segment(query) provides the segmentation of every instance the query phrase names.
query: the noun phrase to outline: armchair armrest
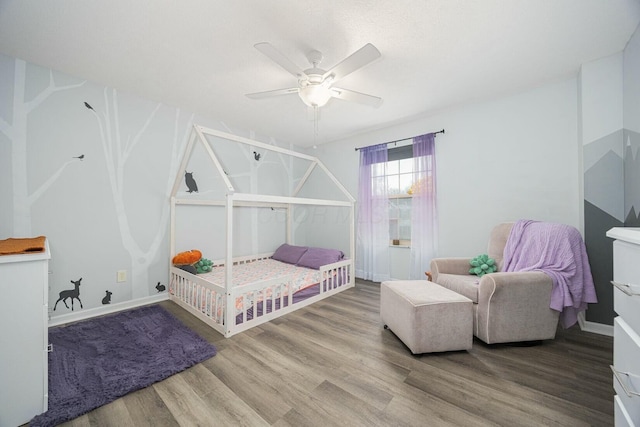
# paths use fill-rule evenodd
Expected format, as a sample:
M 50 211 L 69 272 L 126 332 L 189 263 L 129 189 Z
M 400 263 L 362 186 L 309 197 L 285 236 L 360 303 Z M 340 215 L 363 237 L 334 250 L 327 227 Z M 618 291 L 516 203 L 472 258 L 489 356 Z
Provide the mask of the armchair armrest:
M 437 282 L 438 274 L 445 274 L 469 275 L 470 264 L 471 258 L 435 258 L 431 260 L 430 267 L 433 282 Z
M 479 282 L 477 311 L 476 316 L 475 335 L 487 343 L 527 341 L 550 339 L 555 336 L 559 313 L 549 307 L 553 283 L 551 278 L 543 272 L 533 271 L 529 272 L 503 272 L 484 275 Z
M 541 306 L 545 308 L 549 308 L 551 294 L 553 283 L 551 278 L 543 272 L 535 271 L 527 272 L 503 272 L 484 275 L 480 280 L 479 287 L 478 302 L 491 300 L 492 304 L 499 303 L 503 303 L 521 307 L 524 311 L 525 307 L 530 310 L 532 306 Z

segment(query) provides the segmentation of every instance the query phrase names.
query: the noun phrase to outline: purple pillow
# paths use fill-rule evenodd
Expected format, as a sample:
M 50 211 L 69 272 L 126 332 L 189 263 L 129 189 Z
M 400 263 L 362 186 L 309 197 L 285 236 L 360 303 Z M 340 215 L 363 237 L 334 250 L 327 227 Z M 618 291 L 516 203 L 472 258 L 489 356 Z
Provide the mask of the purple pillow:
M 303 255 L 307 250 L 307 247 L 289 245 L 285 243 L 278 247 L 272 256 L 272 259 L 291 264 L 296 264 Z
M 340 261 L 344 258 L 344 253 L 341 251 L 333 249 L 313 248 L 309 248 L 301 257 L 296 264 L 299 266 L 315 269 L 319 269 L 321 266 Z

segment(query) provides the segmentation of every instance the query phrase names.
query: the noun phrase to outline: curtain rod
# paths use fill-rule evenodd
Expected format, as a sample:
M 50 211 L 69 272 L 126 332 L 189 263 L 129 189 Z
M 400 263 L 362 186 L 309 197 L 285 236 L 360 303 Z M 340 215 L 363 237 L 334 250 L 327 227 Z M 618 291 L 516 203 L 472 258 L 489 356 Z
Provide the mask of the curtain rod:
M 408 141 L 406 140 L 411 140 L 415 137 L 409 137 L 411 138 L 406 138 L 397 140 L 389 141 L 385 143 L 381 143 L 384 144 L 395 144 L 399 142 Z M 442 133 L 443 134 L 445 133 L 445 129 L 443 129 L 442 130 L 435 132 L 431 132 L 435 135 L 436 134 Z M 355 151 L 357 151 L 361 149 L 369 147 L 369 146 L 365 147 L 357 147 L 356 146 Z M 381 145 L 379 144 L 374 144 L 370 146 L 377 145 Z

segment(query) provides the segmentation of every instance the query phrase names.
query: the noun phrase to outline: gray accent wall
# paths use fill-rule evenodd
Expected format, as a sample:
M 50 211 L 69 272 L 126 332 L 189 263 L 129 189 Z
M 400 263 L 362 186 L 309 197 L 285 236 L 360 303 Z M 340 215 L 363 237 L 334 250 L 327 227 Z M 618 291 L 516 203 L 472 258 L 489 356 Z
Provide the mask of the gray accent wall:
M 624 180 L 622 151 L 622 129 L 584 146 L 584 199 L 609 215 L 622 221 L 624 217 Z
M 628 227 L 640 227 L 640 157 L 638 153 L 640 146 L 640 133 L 629 130 L 625 130 L 624 135 L 624 211 L 625 215 L 624 220 L 624 225 Z
M 613 308 L 613 291 L 610 282 L 613 278 L 613 258 L 612 239 L 606 237 L 606 232 L 613 227 L 640 227 L 640 160 L 638 153 L 640 146 L 640 57 L 640 36 L 638 28 L 625 48 L 622 57 L 622 70 L 618 69 L 600 75 L 588 90 L 603 95 L 597 90 L 608 85 L 608 91 L 613 92 L 620 89 L 612 86 L 611 82 L 620 78 L 616 74 L 621 70 L 623 75 L 622 82 L 612 85 L 621 86 L 622 104 L 621 117 L 615 117 L 612 121 L 610 115 L 612 111 L 619 111 L 619 104 L 603 102 L 607 96 L 596 96 L 588 107 L 598 114 L 588 116 L 594 119 L 609 118 L 609 123 L 621 123 L 621 128 L 604 136 L 585 142 L 583 149 L 584 191 L 584 228 L 586 245 L 599 302 L 590 306 L 586 313 L 586 320 L 597 323 L 611 325 L 616 314 Z
M 624 218 L 624 162 L 622 156 L 622 147 L 623 131 L 620 130 L 584 146 L 583 151 L 585 171 L 584 176 L 584 206 L 585 242 L 598 298 L 598 304 L 591 304 L 586 313 L 586 319 L 591 322 L 612 325 L 615 314 L 613 310 L 613 295 L 610 283 L 613 277 L 613 251 L 611 241 L 606 235 L 606 231 L 613 227 L 623 226 Z

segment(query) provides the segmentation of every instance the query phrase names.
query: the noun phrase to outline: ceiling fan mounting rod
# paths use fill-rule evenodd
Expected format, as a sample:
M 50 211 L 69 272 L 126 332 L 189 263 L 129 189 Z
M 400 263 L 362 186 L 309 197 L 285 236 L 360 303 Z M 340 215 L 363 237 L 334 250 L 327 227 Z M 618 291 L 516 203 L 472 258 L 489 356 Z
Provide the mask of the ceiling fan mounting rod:
M 317 50 L 312 50 L 307 53 L 307 58 L 310 63 L 311 63 L 314 69 L 322 62 L 323 57 L 322 53 Z

